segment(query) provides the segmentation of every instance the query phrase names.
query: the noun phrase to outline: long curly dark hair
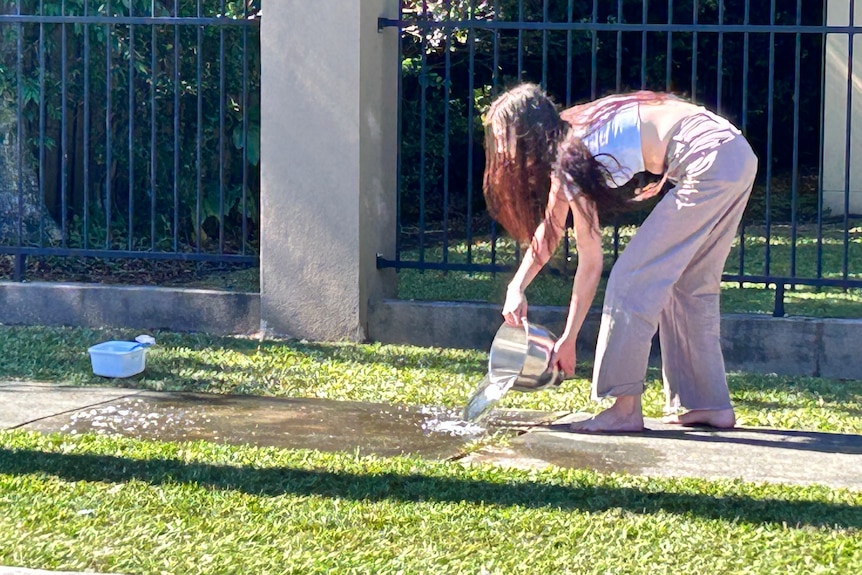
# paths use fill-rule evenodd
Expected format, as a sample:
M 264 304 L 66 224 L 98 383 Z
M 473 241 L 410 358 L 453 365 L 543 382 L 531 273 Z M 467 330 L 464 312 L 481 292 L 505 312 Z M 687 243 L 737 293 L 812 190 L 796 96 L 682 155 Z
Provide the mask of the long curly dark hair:
M 557 158 L 557 149 L 567 130 L 567 124 L 561 119 L 556 104 L 535 84 L 522 84 L 499 96 L 492 104 L 485 118 L 485 136 L 486 166 L 484 175 L 483 190 L 489 214 L 521 245 L 529 242 L 538 224 L 543 218 L 547 204 L 552 170 Z

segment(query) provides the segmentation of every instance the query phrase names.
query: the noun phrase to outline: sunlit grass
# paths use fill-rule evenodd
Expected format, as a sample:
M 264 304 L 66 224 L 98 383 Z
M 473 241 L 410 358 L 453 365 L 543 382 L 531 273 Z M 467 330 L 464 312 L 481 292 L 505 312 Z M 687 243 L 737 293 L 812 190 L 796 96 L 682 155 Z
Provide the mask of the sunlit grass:
M 534 472 L 453 462 L 428 462 L 409 457 L 385 459 L 349 454 L 194 443 L 170 443 L 95 436 L 42 435 L 20 432 L 0 432 L 0 564 L 44 569 L 149 574 L 253 573 L 258 574 L 483 574 L 544 573 L 572 574 L 739 573 L 762 574 L 856 573 L 862 571 L 862 497 L 859 493 L 825 488 L 689 479 L 652 478 L 552 468 Z

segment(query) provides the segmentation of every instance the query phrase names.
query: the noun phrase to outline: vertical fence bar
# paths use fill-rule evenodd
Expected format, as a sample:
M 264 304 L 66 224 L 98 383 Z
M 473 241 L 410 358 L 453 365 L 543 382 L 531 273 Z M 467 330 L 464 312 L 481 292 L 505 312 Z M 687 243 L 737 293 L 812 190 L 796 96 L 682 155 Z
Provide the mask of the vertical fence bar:
M 64 249 L 67 245 L 69 218 L 69 139 L 68 135 L 69 127 L 68 100 L 69 102 L 68 61 L 68 51 L 67 46 L 68 40 L 66 24 L 64 21 L 60 26 L 60 169 L 60 242 Z M 60 2 L 60 12 L 61 16 L 66 16 L 66 0 Z M 42 238 L 39 238 L 39 243 L 42 244 Z
M 84 250 L 89 248 L 90 176 L 90 127 L 91 121 L 90 98 L 90 31 L 89 26 L 86 22 L 83 26 L 84 42 L 84 56 L 83 65 L 84 69 L 83 102 L 84 113 L 83 130 L 83 217 L 82 244 Z M 84 16 L 89 16 L 89 0 L 84 1 Z
M 692 34 L 692 48 L 691 85 L 691 97 L 692 101 L 697 101 L 697 79 L 698 57 L 698 33 L 696 29 L 699 18 L 699 4 L 698 0 L 693 0 L 693 13 L 692 22 L 695 27 L 695 30 Z
M 450 51 L 452 30 L 450 26 L 451 22 L 451 0 L 444 0 L 445 20 L 446 27 L 444 31 L 445 52 L 444 59 L 444 96 L 443 162 L 443 184 L 442 245 L 442 259 L 444 263 L 448 262 L 448 215 L 449 209 L 450 137 L 450 110 L 449 101 L 451 97 L 451 58 Z M 470 96 L 473 92 L 468 90 L 468 106 Z
M 773 317 L 784 317 L 785 313 L 784 301 L 784 297 L 785 287 L 783 283 L 779 282 L 775 284 L 776 289 L 773 313 Z
M 569 27 L 566 31 L 566 86 L 565 107 L 571 106 L 572 100 L 572 87 L 573 77 L 572 73 L 573 47 L 573 30 Z M 573 0 L 568 0 L 567 11 L 567 23 L 571 25 L 573 21 Z
M 128 63 L 128 179 L 128 237 L 127 242 L 128 250 L 132 252 L 134 245 L 134 180 L 135 172 L 134 168 L 135 162 L 134 152 L 135 148 L 135 107 L 136 103 L 134 89 L 135 72 L 134 68 L 135 60 L 135 24 L 129 24 Z M 130 18 L 134 16 L 134 2 L 128 2 Z
M 174 91 L 173 114 L 173 150 L 174 154 L 173 161 L 173 221 L 171 239 L 173 252 L 177 252 L 179 247 L 179 216 L 180 204 L 179 200 L 180 186 L 180 148 L 181 144 L 180 119 L 180 84 L 181 74 L 180 45 L 181 41 L 180 34 L 180 25 L 174 24 L 174 73 L 173 77 Z M 174 7 L 174 16 L 180 18 L 179 0 L 175 0 Z
M 218 215 L 219 229 L 219 254 L 225 254 L 225 139 L 225 29 L 224 25 L 219 25 L 219 132 L 218 137 L 219 153 L 219 175 L 218 179 L 219 185 L 219 211 Z M 220 1 L 220 17 L 225 18 L 225 0 Z
M 543 89 L 547 89 L 548 67 L 549 33 L 547 26 L 544 26 L 542 32 L 542 78 L 541 85 Z M 543 0 L 543 24 L 547 25 L 549 21 L 549 0 Z
M 499 94 L 500 70 L 500 29 L 495 29 L 492 31 L 493 35 L 492 47 L 493 51 L 492 58 L 493 62 L 492 79 L 492 96 L 495 97 Z M 496 20 L 499 17 L 501 8 L 500 7 L 500 0 L 495 0 L 494 7 L 494 16 Z
M 196 252 L 201 253 L 203 244 L 202 213 L 202 191 L 203 167 L 202 163 L 203 143 L 203 98 L 202 73 L 203 25 L 197 25 L 196 78 L 197 102 L 196 149 L 196 196 L 194 228 L 196 235 Z M 197 0 L 197 17 L 202 18 L 202 9 L 201 0 Z
M 724 36 L 723 32 L 719 31 L 717 39 L 718 45 L 716 81 L 716 107 L 718 114 L 722 113 L 723 72 L 723 58 Z M 718 22 L 721 27 L 724 23 L 724 0 L 719 0 L 718 9 Z
M 16 109 L 18 121 L 16 122 L 17 148 L 16 166 L 17 174 L 17 233 L 17 247 L 22 247 L 23 241 L 23 138 L 23 122 L 21 121 L 23 110 L 23 23 L 19 21 L 16 25 Z M 26 266 L 26 255 L 20 252 L 15 254 L 13 273 L 13 281 L 23 282 L 25 278 Z M 21 16 L 21 0 L 16 1 L 16 15 Z
M 622 31 L 618 29 L 616 36 L 616 64 L 615 91 L 620 92 L 622 88 Z M 617 0 L 617 22 L 620 23 L 623 21 L 623 0 Z
M 242 163 L 241 216 L 242 220 L 241 225 L 242 240 L 241 245 L 241 255 L 247 255 L 248 227 L 248 207 L 247 203 L 248 171 L 249 160 L 248 155 L 248 144 L 249 119 L 248 108 L 249 103 L 248 92 L 248 61 L 249 57 L 248 42 L 248 24 L 249 18 L 248 3 L 245 3 L 243 13 L 242 40 L 241 39 L 242 49 L 242 140 Z
M 499 51 L 500 33 L 497 28 L 492 31 L 493 36 L 492 47 L 493 52 L 492 57 L 493 62 L 492 79 L 492 96 L 495 97 L 499 94 L 499 78 L 500 56 Z M 497 223 L 492 219 L 491 222 L 491 262 L 496 264 L 497 258 L 497 252 L 496 248 L 498 236 L 497 233 Z M 494 5 L 494 15 L 495 19 L 499 16 L 500 10 L 500 0 L 495 0 Z
M 640 89 L 643 90 L 647 88 L 647 68 L 646 63 L 648 55 L 648 38 L 646 30 L 643 30 L 641 34 L 642 35 L 641 42 L 641 80 Z M 642 24 L 645 26 L 648 22 L 648 0 L 642 0 Z
M 422 7 L 422 18 L 420 22 L 421 43 L 420 70 L 419 80 L 420 86 L 420 126 L 419 193 L 419 261 L 425 263 L 425 202 L 426 168 L 425 164 L 427 139 L 427 87 L 429 80 L 427 58 L 427 44 L 429 31 L 428 20 L 428 11 L 427 0 L 423 0 Z
M 474 143 L 473 133 L 474 105 L 473 99 L 475 75 L 475 29 L 471 27 L 467 34 L 467 41 L 469 45 L 468 66 L 468 100 L 467 119 L 467 188 L 466 192 L 467 202 L 466 238 L 467 248 L 467 263 L 471 264 L 473 260 L 472 256 L 473 232 L 473 212 L 472 208 L 473 198 L 473 165 Z M 476 0 L 472 0 L 470 6 L 470 19 L 475 18 Z
M 791 223 L 790 266 L 790 276 L 795 278 L 796 274 L 797 244 L 797 232 L 798 176 L 799 138 L 800 127 L 799 122 L 800 83 L 801 69 L 801 35 L 798 31 L 795 35 L 795 66 L 793 108 L 793 139 L 792 162 L 791 201 Z M 802 15 L 801 0 L 797 0 L 796 15 L 796 26 L 802 26 Z M 795 289 L 795 285 L 791 285 L 791 289 Z
M 523 27 L 519 25 L 518 32 L 517 67 L 518 65 L 517 75 L 518 81 L 521 82 L 523 77 L 523 49 L 524 39 L 523 41 L 524 32 Z M 519 23 L 523 24 L 525 20 L 524 0 L 519 0 L 518 7 L 519 18 Z
M 396 130 L 398 142 L 396 149 L 396 217 L 395 227 L 396 231 L 395 246 L 395 259 L 396 265 L 401 262 L 402 236 L 403 229 L 402 220 L 402 196 L 403 192 L 402 177 L 402 148 L 404 139 L 403 126 L 403 45 L 404 37 L 403 28 L 397 28 L 398 38 L 397 45 L 398 55 L 397 62 L 398 68 L 396 89 L 397 93 L 397 109 Z M 404 3 L 399 1 L 399 21 L 404 19 Z
M 25 278 L 26 270 L 26 255 L 22 253 L 19 253 L 15 255 L 13 267 L 13 281 L 18 282 L 23 282 Z
M 771 191 L 773 144 L 774 98 L 775 29 L 776 11 L 776 0 L 771 0 L 769 43 L 769 60 L 767 106 L 767 142 L 765 206 L 765 242 L 764 275 L 769 275 L 771 266 Z
M 747 28 L 750 23 L 750 0 L 745 0 L 743 23 L 746 30 L 743 34 L 743 59 L 742 82 L 741 130 L 745 133 L 747 130 L 747 120 L 749 60 L 749 50 L 750 36 Z M 745 222 L 743 218 L 740 228 L 739 237 L 739 276 L 743 277 L 745 268 Z M 738 285 L 740 289 L 744 287 L 744 283 L 740 280 Z
M 111 221 L 112 217 L 112 166 L 113 162 L 112 145 L 112 62 L 111 35 L 111 24 L 105 23 L 106 83 L 106 108 L 105 115 L 106 134 L 105 139 L 106 143 L 105 186 L 105 217 L 106 229 L 105 250 L 111 249 L 112 239 Z M 107 0 L 105 6 L 106 15 L 111 17 L 111 0 Z
M 827 57 L 826 53 L 828 34 L 824 33 L 821 37 L 821 70 L 822 70 L 820 86 L 820 112 L 819 147 L 818 184 L 819 188 L 818 193 L 816 223 L 816 278 L 821 279 L 823 275 L 823 190 L 824 179 L 823 166 L 825 159 L 825 114 Z M 827 24 L 827 5 L 824 1 L 821 13 L 821 24 Z
M 23 148 L 22 144 L 23 134 L 22 121 L 16 122 L 17 148 L 16 166 L 17 174 L 18 215 L 17 222 L 17 247 L 22 247 L 23 223 L 23 165 L 22 158 Z M 16 35 L 16 110 L 18 119 L 22 118 L 23 100 L 23 90 L 22 86 L 23 72 L 22 56 L 23 52 L 23 24 L 19 21 L 15 25 Z M 20 282 L 24 281 L 25 271 L 25 257 L 23 253 L 16 253 L 14 258 L 13 281 Z M 21 0 L 17 0 L 15 14 L 21 16 Z
M 39 39 L 38 43 L 39 65 L 38 75 L 39 79 L 39 165 L 38 169 L 39 175 L 39 197 L 43 202 L 45 198 L 46 164 L 45 142 L 46 138 L 46 90 L 45 81 L 46 71 L 45 26 L 44 22 L 39 22 Z M 43 242 L 44 232 L 42 218 L 39 218 L 39 244 Z M 44 17 L 44 0 L 39 0 L 39 15 Z M 19 179 L 23 179 L 23 173 L 19 173 Z M 22 119 L 19 115 L 18 123 L 21 123 Z
M 68 72 L 67 65 L 68 61 L 67 46 L 67 25 L 64 21 L 61 25 L 61 61 L 60 66 L 61 80 L 61 133 L 60 137 L 61 161 L 60 204 L 61 208 L 61 247 L 67 247 L 68 225 L 68 163 L 69 149 L 67 131 L 68 133 L 68 87 L 67 76 Z M 61 15 L 66 16 L 66 0 L 61 1 Z M 44 240 L 40 233 L 40 246 Z
M 597 96 L 598 87 L 597 86 L 598 81 L 597 77 L 598 61 L 597 63 L 598 42 L 597 29 L 594 27 L 591 31 L 591 83 L 590 98 L 594 100 Z M 593 0 L 592 11 L 592 24 L 595 26 L 598 22 L 598 0 Z
M 842 259 L 842 279 L 847 281 L 849 272 L 849 224 L 850 204 L 851 152 L 852 140 L 851 136 L 852 118 L 852 106 L 854 77 L 853 73 L 854 59 L 854 45 L 855 35 L 849 32 L 848 39 L 847 78 L 846 109 L 845 144 L 844 178 L 843 250 Z M 855 0 L 849 0 L 849 21 L 852 26 L 855 22 Z
M 16 124 L 17 132 L 17 149 L 16 166 L 18 179 L 17 186 L 18 201 L 17 206 L 18 210 L 17 227 L 17 247 L 23 247 L 23 156 L 24 150 L 23 141 L 24 137 L 23 124 L 20 120 L 23 116 L 24 97 L 23 92 L 23 24 L 20 20 L 16 25 L 17 37 L 17 61 L 16 78 L 17 98 L 16 107 L 19 120 Z M 15 281 L 23 281 L 23 269 L 19 270 L 18 259 L 16 259 Z M 16 1 L 16 14 L 21 17 L 21 0 Z M 17 258 L 24 257 L 18 253 Z
M 743 25 L 746 30 L 743 34 L 743 59 L 742 82 L 742 99 L 741 128 L 744 133 L 747 130 L 748 112 L 748 81 L 750 62 L 750 34 L 747 29 L 750 24 L 750 0 L 746 0 L 744 8 Z
M 673 32 L 669 30 L 667 33 L 666 56 L 665 85 L 666 91 L 672 91 L 672 70 L 673 48 L 672 40 Z M 668 0 L 668 14 L 667 21 L 669 27 L 673 24 L 673 0 Z
M 157 50 L 158 42 L 157 27 L 154 23 L 151 28 L 150 90 L 150 207 L 150 250 L 154 252 L 156 248 L 157 192 L 158 188 L 157 155 L 157 111 L 156 84 L 159 73 L 157 69 Z M 151 16 L 155 18 L 155 0 L 151 0 Z

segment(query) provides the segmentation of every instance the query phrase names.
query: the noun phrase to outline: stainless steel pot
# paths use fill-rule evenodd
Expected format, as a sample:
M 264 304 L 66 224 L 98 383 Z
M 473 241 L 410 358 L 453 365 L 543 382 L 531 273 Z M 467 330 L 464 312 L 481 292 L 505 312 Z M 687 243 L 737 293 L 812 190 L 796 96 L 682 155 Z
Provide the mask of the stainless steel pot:
M 506 385 L 512 380 L 511 389 L 524 392 L 537 391 L 560 385 L 565 376 L 551 363 L 556 336 L 543 326 L 526 322 L 519 326 L 502 325 L 495 336 L 490 350 L 488 375 L 492 382 L 501 386 Z

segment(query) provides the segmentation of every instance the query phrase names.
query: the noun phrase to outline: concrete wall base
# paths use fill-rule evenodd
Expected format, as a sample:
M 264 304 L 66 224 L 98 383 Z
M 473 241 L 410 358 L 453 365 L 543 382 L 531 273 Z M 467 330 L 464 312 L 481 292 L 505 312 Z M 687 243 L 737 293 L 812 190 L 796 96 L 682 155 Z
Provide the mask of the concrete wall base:
M 236 293 L 198 289 L 184 289 L 138 286 L 117 286 L 70 283 L 26 283 L 0 282 L 0 324 L 86 327 L 101 328 L 105 327 L 188 332 L 203 332 L 217 335 L 257 333 L 260 328 L 260 299 L 258 294 Z
M 722 317 L 722 342 L 727 370 L 734 371 L 843 379 L 862 379 L 862 360 L 859 356 L 859 343 L 862 339 L 862 320 L 788 317 L 782 318 L 753 314 L 727 314 Z M 420 302 L 396 300 L 384 300 L 375 305 L 369 332 L 374 341 L 386 343 L 487 350 L 501 321 L 499 306 L 479 303 Z M 559 334 L 563 330 L 566 311 L 563 307 L 530 306 L 530 318 Z M 592 357 L 598 333 L 600 314 L 594 310 L 588 316 L 581 331 L 578 352 L 581 357 Z M 657 365 L 660 352 L 656 337 L 653 343 L 653 360 Z

